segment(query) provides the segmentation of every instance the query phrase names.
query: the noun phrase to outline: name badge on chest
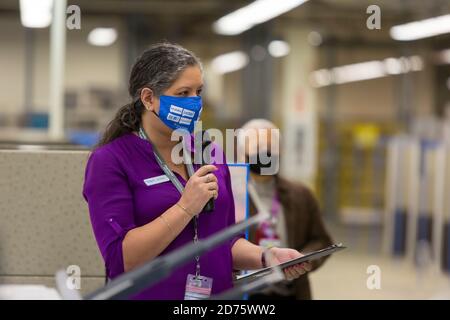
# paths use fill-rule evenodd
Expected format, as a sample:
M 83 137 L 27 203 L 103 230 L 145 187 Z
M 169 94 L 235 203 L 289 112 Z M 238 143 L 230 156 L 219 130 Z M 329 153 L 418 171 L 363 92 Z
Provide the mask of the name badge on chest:
M 143 180 L 146 185 L 149 186 L 155 185 L 158 184 L 169 181 L 171 180 L 164 174 L 163 175 L 157 176 L 150 178 L 145 179 Z

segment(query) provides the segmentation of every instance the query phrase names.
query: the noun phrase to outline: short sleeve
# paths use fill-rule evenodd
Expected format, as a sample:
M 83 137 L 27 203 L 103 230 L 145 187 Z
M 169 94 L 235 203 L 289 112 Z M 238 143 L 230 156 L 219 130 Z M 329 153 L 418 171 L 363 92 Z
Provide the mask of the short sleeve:
M 125 173 L 115 156 L 110 150 L 103 148 L 99 148 L 92 153 L 89 159 L 86 167 L 83 191 L 83 195 L 88 204 L 91 223 L 96 240 L 105 264 L 107 276 L 112 278 L 124 272 L 124 268 L 122 248 L 122 242 L 127 232 L 136 227 L 134 219 L 134 209 L 132 193 Z

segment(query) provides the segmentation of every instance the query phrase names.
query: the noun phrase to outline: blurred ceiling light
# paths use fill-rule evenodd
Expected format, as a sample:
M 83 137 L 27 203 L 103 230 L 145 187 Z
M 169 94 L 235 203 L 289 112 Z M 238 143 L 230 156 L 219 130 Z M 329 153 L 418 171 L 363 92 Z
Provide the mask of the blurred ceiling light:
M 264 60 L 267 54 L 267 52 L 265 48 L 259 45 L 256 45 L 252 47 L 250 51 L 251 58 L 255 60 L 255 61 L 259 61 L 259 62 Z
M 107 46 L 111 45 L 116 41 L 117 37 L 117 31 L 113 28 L 95 28 L 89 33 L 88 37 L 88 41 L 91 45 L 98 46 Z
M 290 51 L 290 47 L 288 43 L 286 41 L 278 40 L 274 40 L 269 43 L 268 48 L 269 54 L 276 58 L 278 57 L 282 57 L 288 55 Z
M 311 73 L 310 80 L 314 87 L 322 87 L 330 85 L 333 83 L 332 72 L 326 69 L 321 69 Z
M 446 64 L 450 64 L 450 49 L 446 49 L 437 53 L 437 62 L 439 63 Z
M 450 14 L 441 16 L 435 17 L 419 21 L 412 22 L 400 25 L 394 26 L 390 29 L 390 34 L 393 39 L 401 41 L 408 41 L 431 37 L 450 32 Z
M 213 59 L 211 63 L 211 66 L 214 71 L 219 74 L 224 74 L 232 72 L 239 70 L 243 68 L 248 64 L 249 60 L 248 55 L 241 51 L 232 52 L 220 55 Z
M 217 20 L 213 25 L 213 29 L 216 33 L 224 35 L 237 35 L 249 29 L 258 24 L 265 22 L 291 10 L 307 1 L 308 0 L 256 0 L 248 5 L 226 15 Z
M 411 71 L 421 71 L 423 68 L 423 59 L 419 56 L 416 55 L 414 56 L 409 57 L 410 67 L 411 67 Z
M 401 74 L 402 72 L 402 65 L 399 59 L 393 58 L 392 57 L 384 60 L 385 68 L 387 73 L 391 75 Z
M 335 83 L 339 84 L 364 80 L 372 79 L 382 77 L 385 75 L 384 70 L 384 64 L 380 61 L 369 61 L 367 62 L 357 63 L 333 68 L 333 78 Z
M 322 69 L 312 72 L 310 78 L 311 82 L 314 87 L 322 87 L 334 84 L 341 84 L 378 78 L 391 75 L 402 74 L 414 71 L 419 71 L 423 69 L 423 61 L 421 57 L 417 56 L 395 58 L 390 57 L 381 61 L 377 60 L 352 64 L 336 67 L 329 69 Z
M 323 41 L 322 36 L 319 32 L 315 31 L 311 31 L 308 35 L 307 37 L 309 44 L 311 44 L 313 46 L 319 46 L 321 45 Z
M 20 12 L 21 22 L 24 27 L 33 28 L 44 28 L 48 27 L 51 23 L 52 19 L 52 14 L 53 0 L 20 0 Z

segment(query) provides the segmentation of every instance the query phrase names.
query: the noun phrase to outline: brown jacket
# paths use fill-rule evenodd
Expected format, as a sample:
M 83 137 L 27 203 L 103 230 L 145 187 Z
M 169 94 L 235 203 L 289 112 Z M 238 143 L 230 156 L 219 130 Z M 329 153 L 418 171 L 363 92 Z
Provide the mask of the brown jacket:
M 332 244 L 332 240 L 323 223 L 318 203 L 311 191 L 303 185 L 290 182 L 277 176 L 276 185 L 280 201 L 284 211 L 288 236 L 288 246 L 297 250 L 303 253 L 307 253 L 324 248 Z M 311 299 L 311 292 L 307 273 L 294 281 L 294 290 L 297 299 Z M 312 262 L 313 271 L 322 265 L 326 258 L 322 258 Z M 256 208 L 250 200 L 250 215 L 256 214 Z M 250 241 L 254 240 L 254 227 L 249 233 Z

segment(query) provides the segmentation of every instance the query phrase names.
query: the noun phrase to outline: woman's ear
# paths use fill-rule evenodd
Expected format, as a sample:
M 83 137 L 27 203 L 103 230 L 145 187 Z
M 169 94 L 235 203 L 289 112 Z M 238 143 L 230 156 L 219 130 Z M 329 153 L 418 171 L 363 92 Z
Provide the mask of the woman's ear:
M 141 91 L 140 98 L 145 108 L 149 111 L 155 111 L 155 97 L 152 90 L 149 88 L 143 88 Z

